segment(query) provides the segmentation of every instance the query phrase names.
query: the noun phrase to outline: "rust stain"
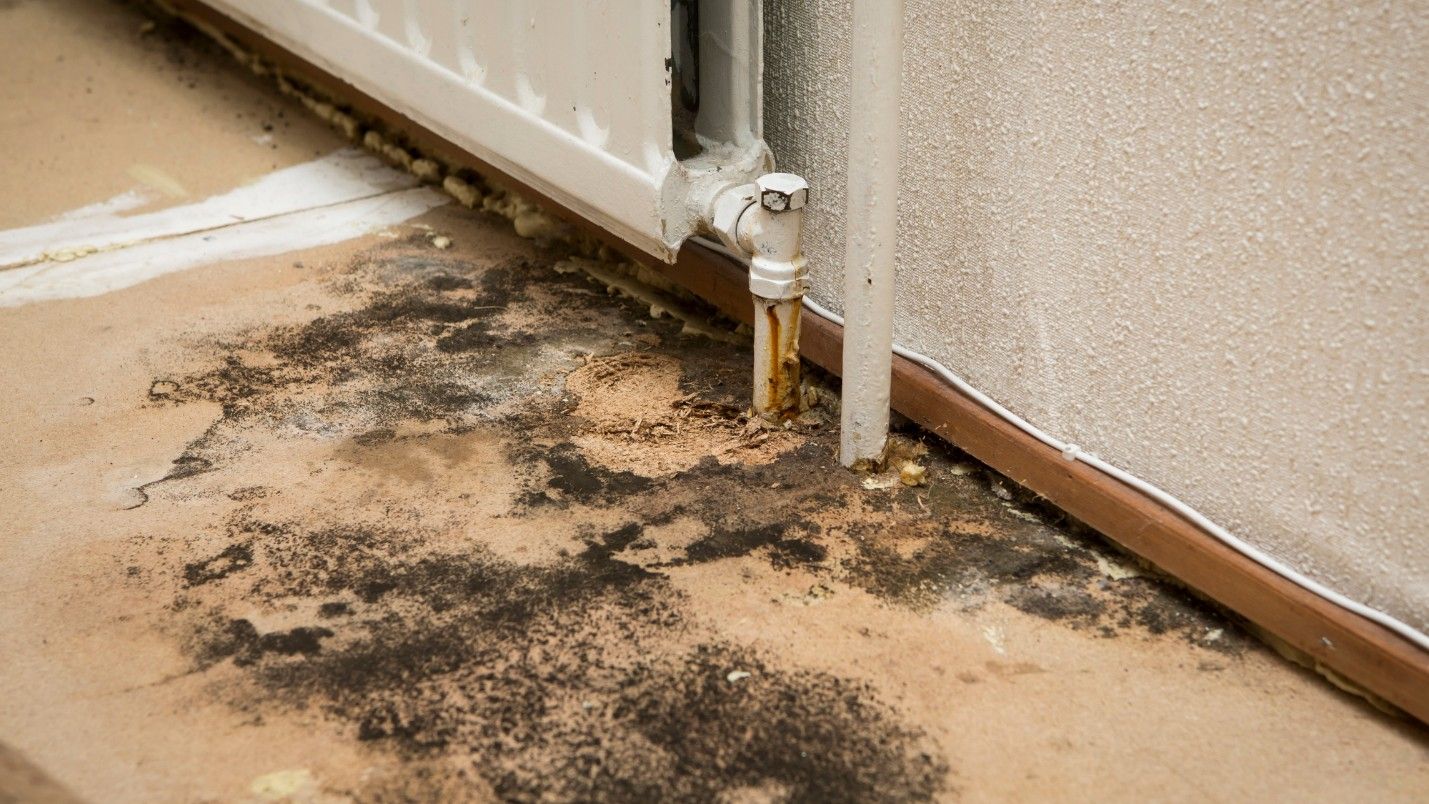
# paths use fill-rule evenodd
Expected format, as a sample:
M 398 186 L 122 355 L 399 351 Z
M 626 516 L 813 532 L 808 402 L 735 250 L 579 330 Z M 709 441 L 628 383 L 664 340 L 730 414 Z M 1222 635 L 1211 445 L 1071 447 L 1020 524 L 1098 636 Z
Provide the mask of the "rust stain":
M 793 305 L 787 322 L 781 321 L 778 301 L 761 304 L 768 329 L 768 348 L 766 375 L 757 379 L 764 384 L 767 395 L 764 401 L 769 413 L 775 413 L 782 418 L 788 418 L 799 414 L 799 386 L 800 368 L 798 352 L 799 325 L 801 309 L 800 305 Z
M 799 391 L 800 377 L 799 341 L 802 306 L 801 301 L 796 301 L 791 307 L 790 318 L 787 334 L 788 342 L 783 350 L 783 359 L 779 370 L 784 383 L 781 398 L 781 408 L 788 417 L 798 415 L 800 395 Z
M 764 311 L 769 331 L 768 344 L 769 353 L 767 375 L 764 380 L 768 386 L 768 398 L 782 415 L 785 411 L 781 382 L 784 373 L 781 358 L 781 325 L 774 304 L 765 304 Z

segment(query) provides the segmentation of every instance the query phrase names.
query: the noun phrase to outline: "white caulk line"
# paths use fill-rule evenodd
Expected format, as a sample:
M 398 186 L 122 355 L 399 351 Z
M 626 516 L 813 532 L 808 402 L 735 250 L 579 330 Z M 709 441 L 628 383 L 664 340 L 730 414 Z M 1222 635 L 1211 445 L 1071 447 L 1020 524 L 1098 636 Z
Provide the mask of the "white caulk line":
M 449 201 L 449 197 L 429 189 L 417 187 L 199 232 L 151 241 L 126 248 L 98 253 L 70 262 L 41 264 L 18 268 L 0 274 L 0 307 L 12 307 L 40 301 L 95 296 L 142 283 L 150 279 L 196 266 L 282 253 L 349 240 L 380 228 L 402 222 Z
M 241 221 L 267 218 L 307 209 L 322 207 L 416 186 L 418 181 L 409 174 L 390 168 L 371 155 L 355 149 L 343 149 L 320 159 L 276 171 L 247 185 L 197 203 L 129 217 L 107 215 L 72 218 L 68 216 L 46 224 L 0 232 L 0 268 L 24 266 L 54 258 L 65 260 L 88 253 L 155 239 L 183 235 Z

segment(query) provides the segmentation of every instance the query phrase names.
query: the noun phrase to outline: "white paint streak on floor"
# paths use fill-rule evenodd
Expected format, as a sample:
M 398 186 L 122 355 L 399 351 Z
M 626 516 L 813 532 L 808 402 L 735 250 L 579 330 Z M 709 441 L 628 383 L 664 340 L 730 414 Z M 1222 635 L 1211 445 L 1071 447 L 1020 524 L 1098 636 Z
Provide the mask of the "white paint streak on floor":
M 0 233 L 0 269 L 0 304 L 2 308 L 47 300 L 93 296 L 128 287 L 171 272 L 222 261 L 270 255 L 339 242 L 412 218 L 449 200 L 444 195 L 419 186 L 413 177 L 392 169 L 362 151 L 343 149 L 323 158 L 275 172 L 245 186 L 194 204 L 128 217 L 117 214 L 143 203 L 144 197 L 135 191 L 67 213 L 48 223 Z
M 357 149 L 341 149 L 323 158 L 279 170 L 249 184 L 194 204 L 174 207 L 147 214 L 128 216 L 113 214 L 124 210 L 131 193 L 70 213 L 46 224 L 0 232 L 0 268 L 11 268 L 46 261 L 57 255 L 72 255 L 77 252 L 102 251 L 150 240 L 175 236 L 322 207 L 412 188 L 418 183 L 413 176 L 390 168 L 373 156 Z
M 97 253 L 69 262 L 36 264 L 0 273 L 0 308 L 48 300 L 94 296 L 129 287 L 162 275 L 201 265 L 288 252 L 340 242 L 416 216 L 448 201 L 446 196 L 426 188 L 413 188 L 190 234 L 151 241 L 116 250 Z
M 119 194 L 104 201 L 77 208 L 55 216 L 49 223 L 62 222 L 95 221 L 116 218 L 120 213 L 129 212 L 152 202 L 152 197 L 142 189 L 134 189 Z M 2 232 L 0 236 L 7 235 L 11 232 Z M 23 229 L 14 231 L 28 231 Z

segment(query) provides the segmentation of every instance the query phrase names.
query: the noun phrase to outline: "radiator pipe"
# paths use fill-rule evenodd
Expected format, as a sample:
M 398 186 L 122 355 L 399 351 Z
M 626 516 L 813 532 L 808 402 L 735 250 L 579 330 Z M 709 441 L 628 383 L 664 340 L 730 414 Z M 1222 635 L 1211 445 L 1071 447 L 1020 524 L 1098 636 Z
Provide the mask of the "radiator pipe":
M 844 320 L 840 460 L 846 467 L 881 463 L 886 444 L 890 410 L 900 131 L 899 116 L 904 0 L 852 0 L 851 91 L 847 169 L 847 203 L 844 278 Z
M 708 217 L 712 229 L 730 249 L 750 259 L 749 285 L 754 305 L 754 369 L 752 406 L 755 413 L 771 420 L 797 415 L 800 407 L 800 362 L 798 349 L 803 296 L 807 287 L 806 263 L 802 250 L 803 209 L 808 199 L 808 184 L 798 175 L 773 172 L 760 177 L 752 184 L 728 187 L 714 197 Z

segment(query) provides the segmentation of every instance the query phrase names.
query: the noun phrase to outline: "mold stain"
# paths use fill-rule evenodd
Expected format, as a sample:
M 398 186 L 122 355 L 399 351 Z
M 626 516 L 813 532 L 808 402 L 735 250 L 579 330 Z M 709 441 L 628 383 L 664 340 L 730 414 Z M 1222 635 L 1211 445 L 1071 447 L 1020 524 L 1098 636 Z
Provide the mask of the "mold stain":
M 406 429 L 455 436 L 482 427 L 502 433 L 519 490 L 501 519 L 430 521 L 421 508 L 387 510 L 379 523 L 358 512 L 321 508 L 296 517 L 276 514 L 283 490 L 245 485 L 222 495 L 236 505 L 209 552 L 178 559 L 172 612 L 190 624 L 185 644 L 198 670 L 226 663 L 242 674 L 214 691 L 234 706 L 260 714 L 268 707 L 317 708 L 345 724 L 354 738 L 403 757 L 412 790 L 488 788 L 501 799 L 658 800 L 750 796 L 781 800 L 924 800 L 945 791 L 950 766 L 929 739 L 863 681 L 776 663 L 767 653 L 721 640 L 698 619 L 664 573 L 715 561 L 751 560 L 864 588 L 891 604 L 919 613 L 950 601 L 973 607 L 995 598 L 1035 616 L 1102 634 L 1224 631 L 1223 650 L 1241 644 L 1233 626 L 1152 579 L 1105 580 L 1091 550 L 1070 549 L 1055 528 L 1011 517 L 985 489 L 945 481 L 914 506 L 912 496 L 870 495 L 835 464 L 831 430 L 803 430 L 800 443 L 764 464 L 721 463 L 710 457 L 668 478 L 608 469 L 592 462 L 574 440 L 584 427 L 567 392 L 530 381 L 541 366 L 559 375 L 580 366 L 580 354 L 625 352 L 637 327 L 650 335 L 642 348 L 674 358 L 683 369 L 678 386 L 700 405 L 733 409 L 749 398 L 748 353 L 686 340 L 671 321 L 646 322 L 636 304 L 605 298 L 543 261 L 520 257 L 483 270 L 453 255 L 434 256 L 412 244 L 389 244 L 360 255 L 333 284 L 355 307 L 292 326 L 261 328 L 216 345 L 214 367 L 181 377 L 159 376 L 147 391 L 147 405 L 218 402 L 222 415 L 180 460 L 209 472 L 246 459 L 256 439 L 334 439 L 353 455 L 391 451 Z M 482 530 L 544 519 L 570 529 L 572 548 L 553 560 L 522 563 L 484 547 Z M 652 528 L 678 519 L 697 522 L 701 534 L 661 566 L 640 565 L 626 555 L 653 546 Z M 577 524 L 585 511 L 619 515 L 625 523 L 609 529 Z M 833 532 L 817 523 L 831 510 L 849 509 L 849 521 Z M 997 536 L 945 523 L 955 516 L 984 520 Z M 255 608 L 289 612 L 280 626 L 248 615 Z M 928 471 L 936 479 L 953 459 L 934 453 Z
M 457 555 L 404 556 L 423 540 L 420 535 L 355 528 L 308 532 L 290 523 L 245 523 L 237 531 L 261 530 L 270 536 L 254 545 L 263 580 L 248 587 L 242 597 L 250 602 L 348 596 L 365 602 L 343 620 L 260 634 L 249 621 L 209 612 L 195 632 L 192 649 L 205 665 L 228 659 L 249 673 L 257 690 L 231 698 L 235 706 L 260 710 L 277 700 L 298 708 L 316 705 L 350 725 L 356 739 L 388 748 L 413 761 L 440 756 L 468 765 L 504 800 L 707 800 L 742 787 L 773 787 L 795 801 L 924 800 L 941 790 L 948 768 L 917 730 L 907 728 L 867 684 L 813 671 L 780 668 L 750 649 L 710 639 L 687 645 L 680 635 L 701 631 L 685 616 L 682 596 L 660 575 L 626 563 L 615 556 L 643 534 L 637 523 L 587 537 L 587 549 L 551 566 L 519 566 L 476 549 Z
M 186 564 L 183 575 L 185 586 L 194 587 L 225 578 L 229 575 L 247 568 L 252 565 L 252 546 L 247 543 L 231 544 L 212 558 Z
M 323 511 L 288 520 L 262 514 L 283 499 L 283 491 L 224 495 L 239 505 L 223 527 L 221 548 L 182 563 L 172 611 L 192 624 L 186 643 L 197 669 L 228 663 L 248 681 L 222 683 L 214 692 L 243 710 L 315 707 L 348 724 L 354 738 L 400 755 L 426 787 L 478 782 L 503 799 L 703 799 L 757 789 L 795 800 L 921 800 L 941 790 L 948 768 L 935 749 L 865 683 L 773 663 L 757 651 L 720 641 L 687 617 L 685 600 L 662 574 L 621 560 L 621 553 L 645 537 L 645 524 L 676 515 L 675 483 L 593 466 L 567 438 L 576 429 L 561 401 L 548 397 L 493 420 L 531 436 L 517 452 L 533 469 L 523 483 L 526 516 L 584 506 L 629 508 L 637 520 L 607 531 L 576 534 L 582 548 L 550 564 L 523 565 L 495 556 L 477 542 L 454 554 L 431 550 L 438 534 Z M 579 293 L 550 311 L 527 291 L 528 282 L 568 283 L 540 264 L 520 260 L 481 273 L 450 259 L 434 260 L 391 251 L 366 256 L 350 271 L 382 278 L 360 306 L 294 326 L 255 331 L 228 345 L 213 369 L 156 383 L 148 404 L 220 403 L 222 418 L 185 451 L 220 469 L 249 450 L 245 434 L 319 417 L 326 432 L 346 433 L 350 450 L 385 448 L 415 423 L 437 422 L 441 433 L 494 424 L 487 409 L 514 396 L 498 384 L 527 372 L 532 339 L 497 319 L 512 312 L 543 324 L 543 339 L 558 341 L 609 312 L 613 303 Z M 730 525 L 710 507 L 711 534 L 685 558 L 694 563 L 777 549 L 786 561 L 811 559 L 818 547 L 781 536 L 782 527 Z M 748 478 L 713 462 L 687 477 L 727 496 Z M 280 627 L 239 613 L 255 609 L 288 612 Z M 636 309 L 615 305 L 626 328 L 638 320 Z M 681 344 L 672 326 L 661 334 L 672 351 Z M 740 356 L 708 351 L 708 361 L 738 361 Z M 527 356 L 507 362 L 494 353 L 523 350 Z
M 1229 655 L 1240 655 L 1248 644 L 1246 636 L 1219 611 L 1164 581 L 1140 576 L 1112 578 L 1100 571 L 1098 558 L 1107 559 L 1106 549 L 1087 538 L 1068 538 L 1077 531 L 1005 517 L 999 525 L 997 509 L 988 503 L 965 499 L 959 507 L 963 514 L 974 513 L 973 527 L 967 522 L 926 522 L 903 529 L 901 538 L 881 539 L 866 525 L 852 529 L 856 554 L 843 563 L 848 581 L 884 598 L 918 610 L 928 610 L 948 600 L 961 600 L 971 608 L 990 600 L 998 600 L 1024 613 L 1113 639 L 1124 634 L 1179 634 L 1185 641 Z M 935 454 L 930 459 L 934 467 L 947 459 Z M 1057 520 L 1061 513 L 1049 512 L 1048 519 Z

